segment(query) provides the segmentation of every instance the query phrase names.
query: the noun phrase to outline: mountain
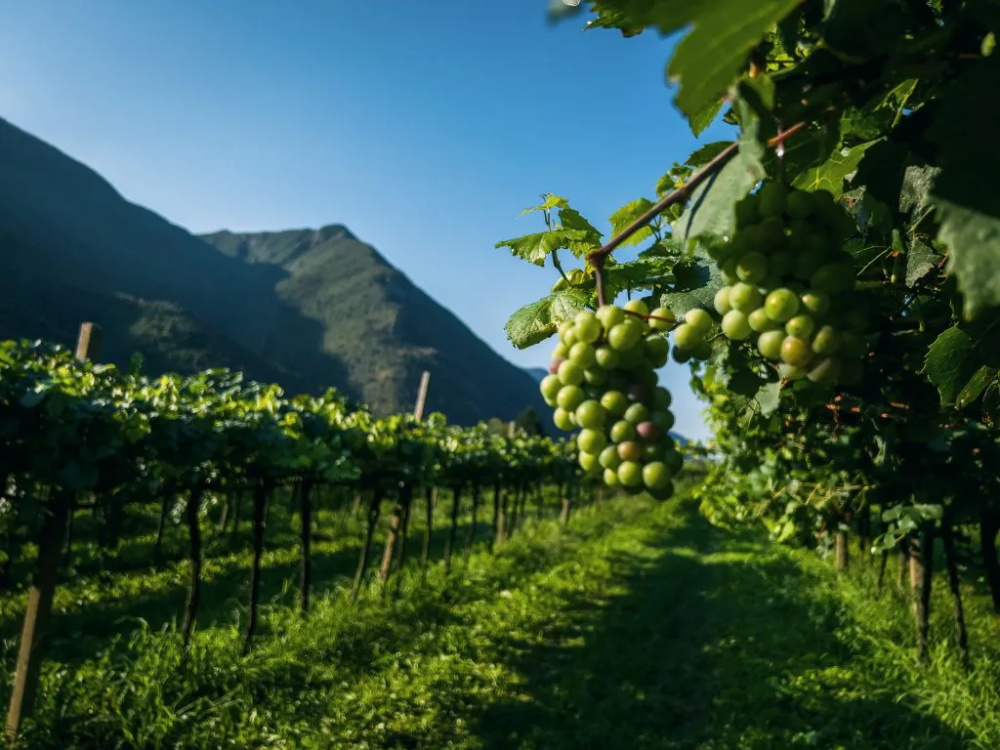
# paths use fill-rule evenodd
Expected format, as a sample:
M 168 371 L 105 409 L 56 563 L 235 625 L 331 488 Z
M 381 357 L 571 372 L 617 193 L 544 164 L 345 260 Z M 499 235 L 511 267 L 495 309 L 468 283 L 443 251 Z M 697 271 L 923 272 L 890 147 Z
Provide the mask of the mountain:
M 543 378 L 547 376 L 550 372 L 544 368 L 531 367 L 533 368 L 524 368 L 525 372 L 534 379 L 536 383 L 540 383 Z
M 535 380 L 500 356 L 378 253 L 341 226 L 239 235 L 223 230 L 200 238 L 147 209 L 128 202 L 98 173 L 0 118 L 0 288 L 0 338 L 43 338 L 72 346 L 80 321 L 91 320 L 103 326 L 100 360 L 124 365 L 134 351 L 142 351 L 150 372 L 190 372 L 209 367 L 240 369 L 253 379 L 279 383 L 289 392 L 320 392 L 332 385 L 382 414 L 412 410 L 422 370 L 432 373 L 425 412 L 442 411 L 455 423 L 468 424 L 493 417 L 512 420 L 528 406 L 546 414 Z

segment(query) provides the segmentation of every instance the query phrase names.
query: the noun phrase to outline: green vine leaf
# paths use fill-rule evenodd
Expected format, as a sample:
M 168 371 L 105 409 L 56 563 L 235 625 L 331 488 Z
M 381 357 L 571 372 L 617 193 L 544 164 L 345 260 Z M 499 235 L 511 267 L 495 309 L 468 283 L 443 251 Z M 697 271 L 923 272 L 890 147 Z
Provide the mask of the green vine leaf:
M 997 378 L 998 369 L 985 365 L 979 368 L 959 394 L 956 399 L 956 407 L 962 409 L 975 401 L 991 383 L 995 383 Z
M 844 191 L 844 183 L 857 169 L 865 153 L 875 142 L 869 142 L 834 152 L 826 162 L 806 170 L 793 181 L 793 186 L 800 189 L 813 191 L 818 190 L 827 190 L 836 197 L 840 197 Z
M 551 295 L 521 308 L 510 317 L 505 327 L 506 335 L 516 348 L 523 349 L 541 342 L 555 333 L 560 322 L 571 319 L 590 302 L 591 293 L 575 289 L 568 289 Z
M 536 206 L 525 209 L 521 212 L 520 216 L 523 216 L 539 210 L 549 210 L 555 208 L 559 208 L 560 209 L 568 207 L 568 201 L 560 196 L 549 194 L 545 202 Z
M 780 404 L 781 386 L 780 382 L 772 382 L 761 386 L 754 397 L 759 407 L 761 416 L 769 416 L 777 410 Z
M 636 219 L 652 207 L 653 203 L 647 199 L 642 198 L 626 204 L 612 214 L 609 220 L 613 227 L 615 237 Z M 622 245 L 636 245 L 652 235 L 652 228 L 647 225 L 628 238 Z
M 923 278 L 936 264 L 940 260 L 940 256 L 929 246 L 919 240 L 912 240 L 906 256 L 906 276 L 905 281 L 907 286 L 912 288 L 916 282 Z
M 565 248 L 570 249 L 572 244 L 581 244 L 587 247 L 592 246 L 587 242 L 590 235 L 586 230 L 572 229 L 564 229 L 531 234 L 516 238 L 500 241 L 494 246 L 498 249 L 505 247 L 509 248 L 512 255 L 539 266 L 544 266 L 546 258 L 554 251 Z

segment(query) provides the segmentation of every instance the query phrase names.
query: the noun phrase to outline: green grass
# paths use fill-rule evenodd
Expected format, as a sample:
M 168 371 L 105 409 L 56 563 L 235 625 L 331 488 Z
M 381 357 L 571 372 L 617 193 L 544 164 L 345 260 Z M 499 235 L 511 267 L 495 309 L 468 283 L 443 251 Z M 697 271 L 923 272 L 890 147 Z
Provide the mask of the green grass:
M 40 709 L 27 746 L 41 748 L 534 748 L 704 748 L 944 749 L 1000 747 L 1000 728 L 991 713 L 1000 698 L 993 622 L 977 600 L 969 598 L 976 668 L 967 676 L 950 653 L 946 598 L 939 599 L 934 627 L 937 640 L 930 667 L 921 668 L 912 657 L 912 630 L 903 601 L 890 590 L 877 603 L 871 596 L 870 574 L 840 576 L 812 553 L 777 547 L 754 535 L 735 536 L 708 526 L 685 496 L 664 504 L 624 499 L 580 511 L 565 532 L 552 521 L 531 523 L 494 557 L 481 550 L 446 583 L 438 565 L 423 586 L 411 576 L 395 600 L 382 600 L 371 590 L 358 607 L 348 607 L 338 578 L 324 578 L 309 620 L 301 620 L 274 578 L 259 647 L 245 660 L 237 656 L 240 632 L 224 617 L 207 617 L 186 657 L 171 631 L 154 626 L 129 631 L 99 659 L 82 659 L 82 649 L 65 649 L 66 661 L 47 670 Z M 207 610 L 219 614 L 234 604 L 217 590 Z M 293 556 L 291 548 L 273 552 L 275 572 Z M 143 596 L 130 604 L 142 612 Z

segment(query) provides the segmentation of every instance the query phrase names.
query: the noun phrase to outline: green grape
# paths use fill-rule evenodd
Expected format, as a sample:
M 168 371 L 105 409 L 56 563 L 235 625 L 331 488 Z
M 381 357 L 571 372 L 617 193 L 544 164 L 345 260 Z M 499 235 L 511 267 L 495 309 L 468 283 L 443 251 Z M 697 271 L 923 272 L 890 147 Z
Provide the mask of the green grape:
M 565 344 L 560 341 L 553 350 L 552 354 L 551 359 L 556 360 L 560 360 L 568 358 L 569 348 Z
M 790 381 L 800 380 L 806 376 L 806 371 L 802 368 L 785 363 L 780 363 L 778 366 L 779 375 L 784 379 Z
M 585 395 L 583 389 L 576 385 L 564 385 L 560 390 L 557 396 L 557 405 L 561 408 L 569 412 L 575 412 L 576 408 L 585 400 Z
M 817 355 L 828 356 L 835 354 L 838 350 L 840 345 L 840 336 L 836 330 L 831 326 L 823 326 L 817 331 L 812 343 L 812 348 Z
M 844 263 L 829 263 L 818 268 L 812 275 L 810 279 L 810 286 L 815 289 L 833 295 L 850 289 L 854 282 L 854 269 L 851 265 Z
M 729 299 L 730 289 L 732 288 L 727 286 L 719 289 L 715 295 L 714 300 L 714 308 L 720 315 L 724 315 L 732 309 Z
M 603 472 L 603 483 L 610 488 L 615 488 L 619 486 L 619 482 L 616 470 L 606 468 Z
M 664 366 L 668 360 L 669 352 L 669 345 L 667 340 L 664 336 L 657 334 L 651 334 L 644 339 L 643 344 L 644 352 L 646 357 L 654 367 L 658 368 Z
M 783 252 L 787 244 L 787 240 L 784 223 L 780 218 L 774 217 L 766 218 L 759 226 L 760 234 L 760 240 L 759 249 L 763 252 L 771 254 Z
M 712 318 L 706 311 L 700 308 L 693 308 L 685 314 L 684 319 L 685 323 L 701 333 L 703 337 L 712 329 Z
M 675 360 L 678 355 L 678 349 L 688 350 L 692 350 L 705 340 L 705 335 L 701 330 L 697 329 L 689 324 L 685 323 L 677 327 L 674 331 L 674 335 L 675 349 L 674 348 Z
M 635 428 L 633 424 L 627 421 L 622 420 L 615 422 L 610 431 L 610 437 L 612 441 L 619 444 L 634 440 L 636 436 Z
M 760 217 L 758 209 L 759 205 L 759 196 L 752 194 L 747 196 L 736 204 L 735 207 L 737 222 L 737 227 L 741 229 L 757 223 Z
M 590 473 L 600 468 L 597 462 L 597 458 L 595 455 L 588 452 L 580 451 L 578 454 L 578 462 L 580 466 L 585 472 Z
M 605 385 L 609 379 L 609 374 L 607 370 L 595 367 L 585 370 L 584 375 L 585 382 L 590 385 L 599 386 Z
M 607 445 L 600 453 L 598 459 L 599 464 L 604 468 L 613 470 L 617 469 L 621 462 L 621 459 L 618 454 L 616 445 Z
M 607 446 L 608 442 L 606 435 L 599 429 L 583 428 L 577 437 L 577 444 L 580 450 L 586 453 L 597 455 Z
M 649 414 L 648 408 L 643 403 L 632 403 L 625 412 L 624 419 L 630 424 L 635 425 L 648 420 Z
M 808 342 L 802 339 L 791 336 L 786 336 L 781 347 L 781 358 L 784 363 L 803 368 L 807 366 L 813 357 L 813 352 Z
M 606 417 L 606 411 L 599 401 L 595 400 L 586 400 L 577 407 L 575 414 L 578 423 L 581 427 L 595 430 L 603 427 Z
M 815 250 L 805 250 L 796 257 L 796 263 L 794 272 L 794 276 L 798 279 L 804 282 L 810 280 L 815 272 L 823 263 L 825 259 L 825 253 Z
M 763 298 L 757 287 L 751 284 L 743 282 L 738 282 L 730 288 L 729 300 L 732 309 L 747 315 L 760 306 Z
M 751 312 L 747 317 L 750 328 L 755 332 L 760 333 L 778 328 L 780 325 L 771 319 L 768 315 L 764 307 L 759 307 Z
M 809 193 L 799 190 L 793 190 L 787 195 L 786 202 L 785 211 L 791 219 L 806 219 L 813 214 L 815 204 Z
M 760 216 L 764 218 L 775 217 L 779 218 L 785 213 L 786 197 L 786 189 L 784 185 L 779 182 L 768 182 L 763 185 L 758 193 L 759 197 L 759 210 Z
M 772 276 L 776 278 L 780 279 L 791 273 L 795 265 L 795 261 L 794 257 L 790 252 L 784 251 L 779 251 L 770 256 L 769 261 L 769 269 Z
M 652 311 L 650 320 L 648 321 L 648 325 L 655 330 L 663 331 L 668 329 L 674 325 L 676 319 L 672 312 L 667 308 L 663 307 L 658 307 Z
M 549 374 L 542 379 L 540 383 L 540 391 L 546 399 L 551 399 L 554 401 L 557 397 L 563 385 L 557 375 Z
M 837 379 L 840 373 L 841 367 L 840 360 L 834 357 L 829 357 L 821 360 L 810 368 L 807 374 L 808 379 L 812 382 L 825 385 L 832 385 Z
M 786 323 L 785 328 L 786 333 L 790 336 L 808 341 L 810 338 L 815 328 L 815 322 L 811 316 L 803 314 L 795 316 Z
M 583 384 L 583 368 L 571 360 L 565 360 L 558 366 L 557 373 L 561 381 L 568 385 L 573 385 L 577 386 Z
M 654 392 L 653 401 L 654 406 L 664 409 L 669 408 L 672 402 L 672 397 L 670 391 L 662 387 L 657 387 Z
M 574 325 L 572 321 L 564 321 L 558 325 L 558 334 L 561 341 L 563 343 L 568 347 L 575 343 Z
M 672 357 L 676 363 L 683 365 L 687 363 L 691 358 L 691 350 L 678 347 L 680 346 L 676 346 L 672 351 Z
M 814 315 L 823 315 L 830 309 L 830 297 L 824 292 L 817 290 L 809 290 L 801 295 L 800 299 L 804 308 Z
M 609 390 L 602 395 L 600 401 L 602 407 L 610 414 L 617 417 L 623 415 L 628 407 L 628 402 L 625 396 L 622 392 L 614 390 Z
M 674 425 L 674 415 L 668 409 L 664 409 L 653 411 L 651 415 L 650 420 L 654 425 L 664 431 L 670 430 Z
M 603 305 L 598 308 L 596 315 L 598 319 L 601 323 L 605 333 L 609 331 L 615 326 L 623 322 L 626 316 L 624 312 L 618 307 L 611 305 Z
M 618 443 L 617 448 L 618 453 L 623 462 L 633 461 L 633 462 L 641 460 L 642 450 L 641 445 L 637 442 L 633 440 L 630 440 Z
M 760 334 L 757 343 L 758 350 L 762 356 L 769 360 L 774 361 L 780 360 L 782 344 L 785 338 L 785 333 L 781 330 L 770 330 Z
M 720 272 L 723 282 L 728 285 L 732 285 L 738 282 L 739 280 L 737 273 L 737 263 L 735 259 L 731 259 L 720 265 Z
M 617 367 L 620 361 L 620 353 L 608 346 L 601 345 L 595 351 L 595 357 L 597 365 L 607 370 L 613 369 Z
M 620 361 L 618 367 L 622 370 L 632 372 L 641 368 L 647 366 L 647 361 L 643 350 L 638 347 L 634 347 L 625 351 L 621 352 Z
M 651 490 L 658 490 L 666 488 L 670 481 L 670 471 L 664 462 L 652 462 L 645 465 L 642 469 L 642 480 L 644 485 Z
M 704 341 L 694 349 L 691 354 L 691 358 L 700 361 L 707 361 L 712 355 L 712 346 L 708 341 Z
M 640 327 L 629 322 L 628 320 L 613 327 L 608 334 L 608 342 L 611 347 L 619 352 L 623 352 L 632 349 L 642 336 L 642 331 Z
M 681 470 L 683 466 L 683 458 L 679 451 L 674 449 L 667 452 L 664 458 L 664 462 L 667 466 L 672 476 L 677 475 Z
M 649 314 L 648 306 L 640 300 L 628 300 L 623 307 L 624 311 L 631 312 L 641 316 L 645 316 Z
M 581 368 L 587 368 L 596 363 L 596 355 L 594 347 L 589 343 L 579 341 L 570 348 L 570 361 Z
M 797 314 L 799 307 L 799 300 L 793 291 L 784 287 L 771 292 L 767 297 L 764 304 L 767 315 L 773 320 L 780 323 L 785 323 Z
M 576 340 L 580 342 L 593 343 L 597 341 L 601 336 L 603 332 L 603 328 L 600 322 L 594 313 L 588 310 L 584 310 L 577 314 L 575 318 L 575 332 Z
M 868 328 L 869 318 L 867 311 L 863 309 L 851 309 L 845 315 L 845 325 L 852 331 L 858 333 L 862 333 Z
M 558 429 L 569 432 L 573 430 L 575 425 L 573 423 L 570 417 L 570 412 L 560 407 L 561 408 L 556 408 L 553 414 L 553 421 Z
M 761 252 L 753 251 L 745 254 L 739 258 L 737 266 L 737 275 L 740 280 L 752 284 L 756 284 L 766 278 L 768 271 L 768 264 L 767 259 Z
M 642 470 L 639 464 L 633 461 L 623 461 L 617 471 L 617 476 L 620 483 L 626 487 L 634 487 L 639 486 L 642 482 Z
M 753 332 L 746 315 L 738 310 L 732 310 L 724 316 L 722 323 L 722 331 L 729 339 L 738 341 L 746 339 Z
M 645 463 L 659 460 L 663 457 L 664 450 L 662 445 L 658 443 L 651 443 L 642 446 L 642 450 L 641 461 Z

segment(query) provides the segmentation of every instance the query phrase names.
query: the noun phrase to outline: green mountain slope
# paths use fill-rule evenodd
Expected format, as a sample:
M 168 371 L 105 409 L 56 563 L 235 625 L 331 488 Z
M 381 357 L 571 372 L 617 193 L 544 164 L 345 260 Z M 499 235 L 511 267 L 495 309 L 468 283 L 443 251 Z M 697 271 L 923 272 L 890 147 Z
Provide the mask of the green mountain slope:
M 527 406 L 540 407 L 537 387 L 529 375 L 508 363 L 374 251 L 341 227 L 251 235 L 213 234 L 207 242 L 146 209 L 128 202 L 98 173 L 0 118 L 0 338 L 44 338 L 72 346 L 80 321 L 91 320 L 104 327 L 101 360 L 124 364 L 134 350 L 143 351 L 149 371 L 191 371 L 215 365 L 242 370 L 251 378 L 281 383 L 288 392 L 319 392 L 332 385 L 383 414 L 412 408 L 422 369 L 433 370 L 427 409 L 444 411 L 455 422 L 468 423 L 491 417 L 512 419 Z

